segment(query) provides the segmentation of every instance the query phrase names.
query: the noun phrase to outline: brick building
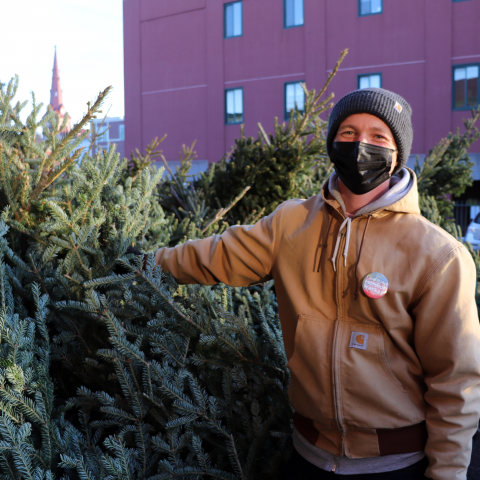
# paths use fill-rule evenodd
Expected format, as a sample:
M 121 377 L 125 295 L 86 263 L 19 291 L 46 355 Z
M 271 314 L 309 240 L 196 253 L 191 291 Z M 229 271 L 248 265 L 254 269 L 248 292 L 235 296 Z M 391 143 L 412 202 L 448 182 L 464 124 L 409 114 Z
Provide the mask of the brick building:
M 337 98 L 355 89 L 367 86 L 381 86 L 399 93 L 411 103 L 413 109 L 414 139 L 412 154 L 424 155 L 444 136 L 462 126 L 462 121 L 479 102 L 480 28 L 480 0 L 158 0 L 124 0 L 125 84 L 125 148 L 127 153 L 136 147 L 144 149 L 153 137 L 169 134 L 162 147 L 168 161 L 177 160 L 181 145 L 197 140 L 198 170 L 204 169 L 208 162 L 217 162 L 240 134 L 240 124 L 244 122 L 247 135 L 256 135 L 258 121 L 271 132 L 274 117 L 284 120 L 294 102 L 301 107 L 304 98 L 298 83 L 305 81 L 308 88 L 321 88 L 335 64 L 342 49 L 349 48 L 348 54 L 331 86 Z M 473 146 L 474 178 L 480 181 L 480 141 Z
M 107 149 L 110 144 L 116 144 L 116 150 L 122 159 L 126 155 L 125 144 L 125 128 L 124 119 L 119 117 L 106 117 L 105 119 L 101 118 L 94 119 L 91 126 L 96 134 L 94 144 L 92 150 L 92 154 L 96 154 L 101 149 Z

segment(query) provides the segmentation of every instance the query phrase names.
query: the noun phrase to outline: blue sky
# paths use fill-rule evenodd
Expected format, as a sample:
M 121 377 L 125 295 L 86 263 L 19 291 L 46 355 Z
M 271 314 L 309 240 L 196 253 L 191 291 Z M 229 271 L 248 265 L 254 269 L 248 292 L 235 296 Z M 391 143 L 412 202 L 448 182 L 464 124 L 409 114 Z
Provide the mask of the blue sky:
M 31 98 L 29 92 L 34 91 L 38 102 L 49 104 L 55 44 L 57 51 L 64 105 L 76 124 L 86 110 L 86 103 L 95 99 L 99 91 L 109 85 L 114 87 L 103 108 L 105 114 L 110 106 L 109 117 L 124 116 L 123 51 L 123 31 L 122 0 L 7 0 L 2 7 L 2 25 L 1 29 L 2 47 L 0 51 L 0 81 L 6 83 L 15 73 L 19 75 L 20 83 L 17 99 L 23 101 Z

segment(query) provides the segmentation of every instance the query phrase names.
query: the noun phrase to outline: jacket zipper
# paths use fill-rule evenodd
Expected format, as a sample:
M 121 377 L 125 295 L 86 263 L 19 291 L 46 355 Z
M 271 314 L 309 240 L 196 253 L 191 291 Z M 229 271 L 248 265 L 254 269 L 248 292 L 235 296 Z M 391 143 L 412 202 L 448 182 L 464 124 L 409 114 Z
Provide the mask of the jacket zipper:
M 343 257 L 339 255 L 336 260 L 337 266 L 335 274 L 336 276 L 336 293 L 335 291 L 337 306 L 337 317 L 335 321 L 333 342 L 332 349 L 332 376 L 334 384 L 333 392 L 334 394 L 334 401 L 335 415 L 339 430 L 340 430 L 342 438 L 342 455 L 344 452 L 344 428 L 340 413 L 340 405 L 339 398 L 340 394 L 338 368 L 336 368 L 337 352 L 337 339 L 340 326 L 341 306 L 341 297 L 340 292 L 341 282 L 340 277 L 341 273 L 344 269 L 342 262 Z M 343 233 L 342 236 L 339 247 L 339 251 L 342 251 L 345 240 L 345 236 Z M 337 467 L 334 463 L 334 469 Z

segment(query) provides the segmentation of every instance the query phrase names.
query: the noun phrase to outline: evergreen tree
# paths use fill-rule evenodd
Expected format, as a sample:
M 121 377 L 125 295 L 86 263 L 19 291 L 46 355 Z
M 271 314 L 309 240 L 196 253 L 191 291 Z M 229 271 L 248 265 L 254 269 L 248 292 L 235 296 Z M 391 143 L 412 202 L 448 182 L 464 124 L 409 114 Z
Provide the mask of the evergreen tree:
M 250 191 L 229 212 L 227 216 L 229 223 L 252 223 L 261 217 L 270 214 L 282 202 L 290 198 L 297 198 L 312 187 L 312 173 L 318 166 L 321 170 L 327 159 L 324 133 L 327 123 L 319 117 L 332 107 L 333 94 L 322 98 L 348 51 L 344 50 L 326 83 L 319 93 L 314 90 L 308 90 L 303 86 L 305 93 L 305 106 L 303 114 L 296 108 L 290 112 L 290 122 L 280 124 L 275 117 L 274 134 L 267 134 L 261 124 L 258 124 L 259 131 L 257 139 L 246 137 L 242 126 L 240 138 L 236 140 L 232 151 L 217 164 L 211 164 L 209 174 L 201 176 L 196 187 L 206 192 L 208 204 L 211 208 L 229 204 L 244 191 L 245 186 L 251 186 Z
M 455 134 L 450 133 L 447 137 L 439 142 L 429 153 L 424 162 L 420 165 L 418 158 L 414 169 L 417 176 L 422 214 L 435 223 L 450 231 L 456 233 L 451 229 L 454 223 L 453 216 L 453 197 L 459 197 L 464 193 L 467 187 L 473 185 L 472 169 L 473 165 L 468 156 L 468 151 L 470 147 L 480 136 L 479 132 L 475 124 L 480 117 L 480 107 L 472 111 L 472 118 L 464 120 L 465 131 L 463 135 L 458 128 Z
M 0 470 L 6 478 L 144 479 L 217 477 L 226 479 L 275 478 L 286 447 L 292 413 L 287 398 L 288 375 L 272 285 L 242 289 L 179 286 L 156 267 L 151 253 L 144 260 L 126 252 L 131 244 L 148 253 L 160 246 L 222 230 L 219 211 L 206 215 L 192 195 L 183 221 L 165 215 L 154 193 L 163 173 L 144 166 L 140 157 L 129 170 L 113 149 L 79 159 L 77 131 L 96 114 L 107 92 L 103 92 L 74 132 L 58 138 L 58 120 L 53 112 L 38 120 L 39 105 L 35 105 L 24 126 L 19 120 L 20 106 L 10 107 L 17 87 L 15 81 L 1 88 L 0 204 L 2 209 L 0 283 L 3 288 L 3 339 L 4 363 L 0 372 L 0 393 L 3 404 L 3 418 L 0 422 Z M 38 144 L 33 141 L 36 129 L 43 126 L 44 140 Z
M 195 147 L 183 148 L 181 169 L 164 177 L 149 164 L 160 155 L 158 139 L 150 144 L 145 154 L 137 152 L 130 161 L 120 159 L 114 148 L 80 158 L 81 127 L 97 115 L 108 89 L 89 107 L 83 120 L 66 136 L 58 136 L 61 126 L 54 111 L 39 118 L 40 107 L 32 97 L 32 111 L 24 124 L 19 117 L 24 104 L 13 103 L 18 83 L 16 79 L 0 87 L 0 312 L 0 477 L 6 479 L 157 480 L 175 478 L 276 479 L 289 451 L 292 413 L 287 394 L 289 380 L 273 282 L 248 288 L 181 286 L 155 266 L 153 254 L 158 247 L 219 233 L 233 223 L 253 221 L 290 197 L 317 194 L 332 169 L 325 152 L 324 123 L 319 117 L 329 103 L 308 90 L 305 115 L 295 111 L 289 127 L 277 125 L 273 136 L 260 129 L 258 140 L 240 138 L 228 161 L 193 180 L 187 176 Z M 434 222 L 462 237 L 452 223 L 448 195 L 458 195 L 471 179 L 466 151 L 477 135 L 474 125 L 478 111 L 462 136 L 457 133 L 435 147 L 421 167 L 417 165 L 422 212 Z M 43 128 L 43 140 L 35 142 L 35 133 Z M 147 255 L 129 253 L 134 245 Z M 480 272 L 480 254 L 474 258 Z M 455 171 L 454 180 L 446 174 Z M 221 185 L 229 180 L 230 189 Z

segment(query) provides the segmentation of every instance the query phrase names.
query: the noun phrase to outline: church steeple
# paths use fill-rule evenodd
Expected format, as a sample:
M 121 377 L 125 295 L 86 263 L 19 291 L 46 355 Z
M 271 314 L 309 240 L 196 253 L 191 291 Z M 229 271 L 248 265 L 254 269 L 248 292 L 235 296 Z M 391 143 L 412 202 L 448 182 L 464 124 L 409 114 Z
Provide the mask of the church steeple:
M 63 104 L 63 99 L 62 90 L 60 84 L 60 80 L 58 64 L 57 57 L 56 48 L 55 46 L 54 62 L 52 80 L 51 96 L 50 101 L 50 105 L 59 115 L 62 122 L 66 114 L 66 110 Z M 67 124 L 65 128 L 61 133 L 66 133 L 71 130 L 70 117 L 68 116 Z
M 62 94 L 60 83 L 59 71 L 57 59 L 56 47 L 55 46 L 54 61 L 51 93 L 50 104 L 54 110 L 59 111 L 59 110 L 63 103 Z

